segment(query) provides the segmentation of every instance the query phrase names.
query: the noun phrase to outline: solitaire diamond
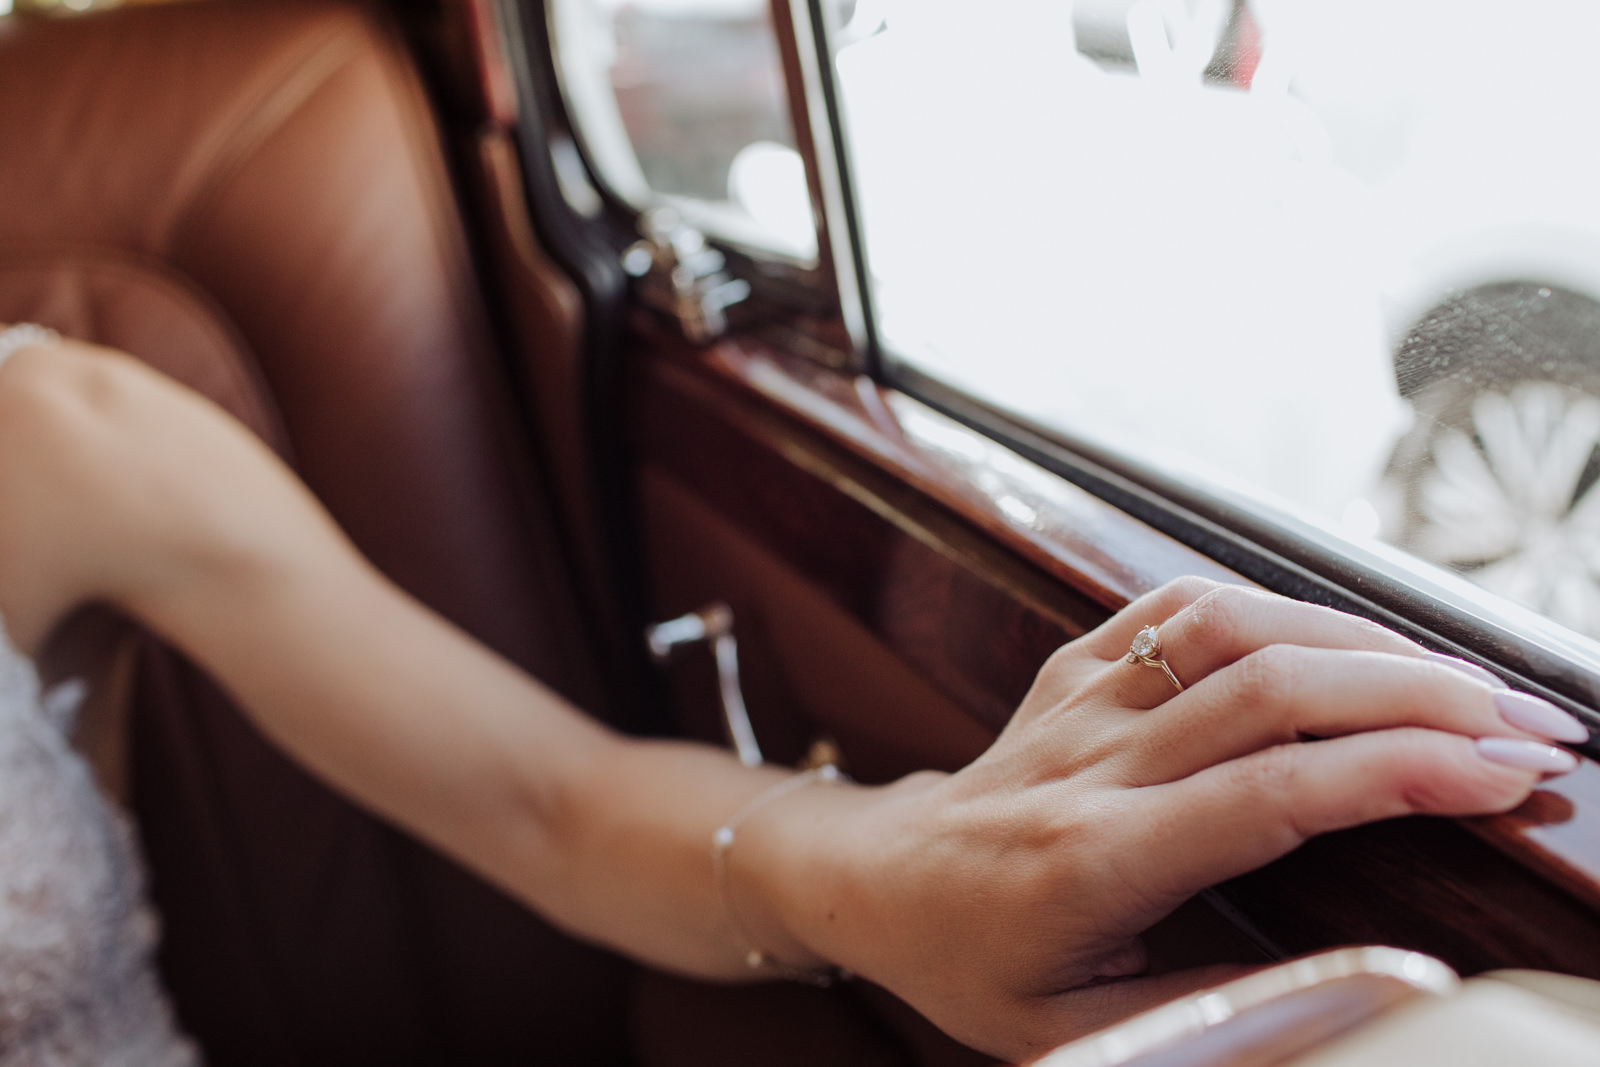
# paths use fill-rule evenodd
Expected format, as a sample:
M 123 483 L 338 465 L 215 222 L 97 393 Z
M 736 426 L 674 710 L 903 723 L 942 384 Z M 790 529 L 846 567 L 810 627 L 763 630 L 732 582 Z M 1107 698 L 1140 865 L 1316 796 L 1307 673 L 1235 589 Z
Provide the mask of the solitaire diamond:
M 1156 629 L 1148 625 L 1138 633 L 1130 646 L 1130 653 L 1137 657 L 1144 658 L 1153 657 L 1159 649 L 1159 641 Z

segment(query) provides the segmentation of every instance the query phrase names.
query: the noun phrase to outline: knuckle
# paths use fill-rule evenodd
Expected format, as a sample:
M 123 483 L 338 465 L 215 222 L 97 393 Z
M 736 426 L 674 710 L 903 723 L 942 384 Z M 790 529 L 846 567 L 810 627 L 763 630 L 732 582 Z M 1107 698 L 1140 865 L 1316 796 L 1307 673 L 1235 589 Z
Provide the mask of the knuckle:
M 1346 621 L 1363 639 L 1363 644 L 1380 651 L 1405 652 L 1417 649 L 1415 644 L 1394 631 L 1378 623 L 1363 617 L 1339 612 Z
M 1156 592 L 1160 603 L 1169 604 L 1180 609 L 1184 606 L 1190 605 L 1210 594 L 1225 587 L 1213 580 L 1193 575 L 1186 575 L 1167 582 Z
M 1092 685 L 1095 675 L 1093 668 L 1099 661 L 1088 655 L 1074 643 L 1056 649 L 1038 670 L 1031 685 L 1018 710 L 1016 719 L 1021 721 L 1054 720 L 1073 710 L 1082 710 L 1082 697 Z
M 1049 691 L 1055 691 L 1072 682 L 1076 675 L 1080 656 L 1070 643 L 1058 648 L 1049 656 L 1036 674 L 1034 688 Z
M 1284 744 L 1263 750 L 1235 764 L 1234 785 L 1246 798 L 1266 811 L 1275 812 L 1282 822 L 1284 831 L 1301 842 L 1319 832 L 1318 827 L 1306 825 L 1305 816 L 1296 801 L 1303 770 L 1304 746 L 1297 744 Z
M 1232 669 L 1236 695 L 1242 703 L 1257 708 L 1286 708 L 1292 704 L 1300 688 L 1303 658 L 1295 646 L 1271 645 L 1249 654 L 1237 662 Z
M 1241 587 L 1218 585 L 1195 600 L 1189 609 L 1190 627 L 1194 639 L 1204 641 L 1222 641 L 1238 631 L 1244 624 L 1249 613 L 1255 610 L 1259 595 Z
M 1234 786 L 1248 796 L 1263 803 L 1289 807 L 1283 802 L 1293 795 L 1301 768 L 1301 751 L 1298 745 L 1286 744 L 1268 748 L 1234 764 Z
M 1172 579 L 1140 596 L 1119 611 L 1117 617 L 1135 617 L 1141 625 L 1173 617 L 1219 586 L 1217 581 L 1193 575 L 1186 575 Z
M 1070 667 L 1077 660 L 1078 656 L 1071 642 L 1057 647 L 1049 656 L 1041 668 L 1039 673 L 1060 673 Z

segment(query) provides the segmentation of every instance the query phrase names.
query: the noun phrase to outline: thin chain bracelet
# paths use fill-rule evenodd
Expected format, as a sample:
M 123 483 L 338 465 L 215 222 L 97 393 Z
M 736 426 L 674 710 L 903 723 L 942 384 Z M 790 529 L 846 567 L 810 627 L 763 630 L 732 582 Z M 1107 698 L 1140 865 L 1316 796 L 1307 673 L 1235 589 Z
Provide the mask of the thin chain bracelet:
M 734 842 L 736 829 L 753 813 L 767 804 L 816 781 L 831 783 L 849 780 L 834 764 L 825 764 L 797 774 L 768 788 L 748 801 L 721 827 L 713 834 L 711 852 L 715 880 L 733 929 L 745 948 L 744 960 L 752 970 L 766 970 L 786 979 L 824 988 L 851 976 L 849 972 L 835 967 L 814 971 L 790 967 L 755 945 L 748 933 L 736 907 L 729 883 L 726 857 Z
M 60 342 L 60 335 L 54 330 L 30 323 L 17 323 L 0 331 L 0 367 L 18 351 L 30 347 L 55 348 Z

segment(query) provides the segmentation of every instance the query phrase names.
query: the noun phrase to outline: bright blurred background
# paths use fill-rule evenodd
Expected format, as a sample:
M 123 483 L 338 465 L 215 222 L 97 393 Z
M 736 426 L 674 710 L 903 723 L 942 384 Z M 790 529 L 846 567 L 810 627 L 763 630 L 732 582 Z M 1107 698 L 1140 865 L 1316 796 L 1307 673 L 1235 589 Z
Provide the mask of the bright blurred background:
M 1600 632 L 1600 160 L 1589 111 L 1600 98 L 1600 5 L 1556 0 L 862 0 L 828 7 L 880 335 L 890 355 L 999 405 L 1362 543 L 1396 545 L 1586 635 Z M 568 90 L 591 152 L 615 191 L 637 204 L 697 204 L 702 224 L 726 237 L 803 261 L 816 256 L 804 175 L 788 121 L 778 53 L 765 0 L 558 0 L 556 20 Z

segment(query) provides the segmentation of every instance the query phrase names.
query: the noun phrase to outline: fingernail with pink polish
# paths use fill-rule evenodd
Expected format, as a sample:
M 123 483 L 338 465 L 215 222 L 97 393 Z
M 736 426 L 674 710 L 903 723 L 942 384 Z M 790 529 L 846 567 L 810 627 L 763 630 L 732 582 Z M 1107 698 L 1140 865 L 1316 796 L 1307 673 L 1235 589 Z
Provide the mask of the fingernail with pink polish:
M 1490 671 L 1466 660 L 1431 651 L 1424 653 L 1424 659 L 1444 667 L 1451 669 L 1498 688 L 1503 685 L 1502 681 Z
M 1506 689 L 1499 689 L 1493 697 L 1503 719 L 1512 726 L 1553 740 L 1574 743 L 1588 740 L 1589 731 L 1579 720 L 1551 703 L 1536 697 Z
M 1547 774 L 1564 774 L 1576 769 L 1578 762 L 1576 757 L 1563 749 L 1530 741 L 1508 738 L 1491 737 L 1478 739 L 1476 745 L 1480 756 L 1489 761 L 1507 766 L 1538 771 Z

